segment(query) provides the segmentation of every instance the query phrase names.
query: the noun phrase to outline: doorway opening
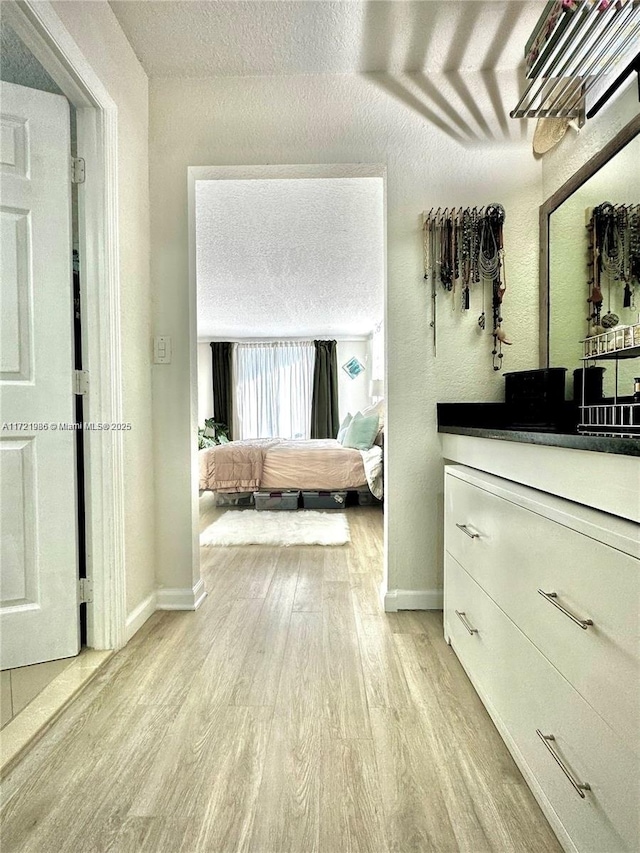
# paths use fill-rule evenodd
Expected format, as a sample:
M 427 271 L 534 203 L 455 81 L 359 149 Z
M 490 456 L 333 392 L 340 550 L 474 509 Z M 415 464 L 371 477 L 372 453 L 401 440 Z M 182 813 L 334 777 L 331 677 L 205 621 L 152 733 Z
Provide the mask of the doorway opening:
M 379 529 L 380 595 L 386 591 L 386 537 L 383 517 L 385 373 L 384 313 L 386 298 L 386 246 L 385 167 L 353 165 L 311 166 L 190 168 L 189 173 L 193 462 L 193 513 L 195 560 L 199 561 L 198 532 L 225 516 L 241 526 L 261 515 L 260 508 L 325 509 L 336 507 L 356 524 L 352 544 L 363 541 L 356 519 L 375 507 Z M 241 448 L 216 449 L 229 438 L 247 445 L 258 439 L 260 474 L 246 482 L 225 484 L 215 479 L 216 462 Z M 352 417 L 367 419 L 372 435 L 355 444 L 352 437 L 343 444 Z M 207 571 L 216 564 L 215 550 L 204 552 Z M 293 520 L 282 512 L 282 524 Z M 379 464 L 374 474 L 373 456 Z M 277 537 L 274 544 L 288 544 Z

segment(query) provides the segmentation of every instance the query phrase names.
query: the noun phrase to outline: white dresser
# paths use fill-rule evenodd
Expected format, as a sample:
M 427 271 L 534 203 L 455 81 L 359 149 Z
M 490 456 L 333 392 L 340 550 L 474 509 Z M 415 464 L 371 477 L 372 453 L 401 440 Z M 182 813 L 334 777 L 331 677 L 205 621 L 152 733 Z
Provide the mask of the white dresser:
M 640 850 L 640 531 L 636 523 L 457 464 L 445 467 L 445 572 L 444 611 L 445 637 L 453 647 L 565 849 L 582 853 L 635 853 Z

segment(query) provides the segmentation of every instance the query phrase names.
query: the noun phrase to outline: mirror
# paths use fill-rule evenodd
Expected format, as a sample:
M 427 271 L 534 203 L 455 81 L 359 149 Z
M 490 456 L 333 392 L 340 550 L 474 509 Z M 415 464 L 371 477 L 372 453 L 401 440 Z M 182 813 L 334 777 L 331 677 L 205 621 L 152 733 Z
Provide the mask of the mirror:
M 593 239 L 587 225 L 592 219 L 592 210 L 606 202 L 620 207 L 619 226 L 612 231 L 619 245 L 619 237 L 630 233 L 622 219 L 625 209 L 631 218 L 640 208 L 640 118 L 639 115 L 541 207 L 541 367 L 567 367 L 566 399 L 573 398 L 573 371 L 582 367 L 583 341 L 597 320 L 587 318 L 595 309 L 587 300 L 593 293 Z M 640 286 L 633 287 L 629 306 L 629 293 L 625 294 L 625 282 L 619 278 L 615 268 L 607 265 L 598 273 L 602 298 L 598 322 L 612 323 L 617 315 L 619 325 L 638 323 L 640 310 Z M 619 361 L 618 394 L 624 396 L 633 394 L 633 377 L 638 375 L 638 361 Z M 612 397 L 615 391 L 615 363 L 606 361 L 603 377 L 603 396 Z M 602 235 L 602 218 L 597 223 Z

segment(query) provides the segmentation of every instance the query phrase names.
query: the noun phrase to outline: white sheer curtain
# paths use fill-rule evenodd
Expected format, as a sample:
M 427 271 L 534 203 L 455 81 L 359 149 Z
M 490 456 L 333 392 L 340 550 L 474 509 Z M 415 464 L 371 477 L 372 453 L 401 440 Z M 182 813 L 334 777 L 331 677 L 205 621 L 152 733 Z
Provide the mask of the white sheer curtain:
M 291 439 L 306 439 L 310 438 L 311 416 L 311 405 L 315 351 L 313 342 L 288 342 L 235 344 L 233 352 L 234 398 L 234 438 L 242 439 L 251 438 L 276 437 Z

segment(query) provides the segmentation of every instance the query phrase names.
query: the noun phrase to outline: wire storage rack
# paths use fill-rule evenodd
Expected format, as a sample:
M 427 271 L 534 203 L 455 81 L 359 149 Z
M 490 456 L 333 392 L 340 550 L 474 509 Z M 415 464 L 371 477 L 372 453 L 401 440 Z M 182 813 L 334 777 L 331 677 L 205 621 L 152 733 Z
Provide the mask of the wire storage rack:
M 638 40 L 640 36 L 640 3 L 636 0 L 549 0 L 525 48 L 526 76 L 530 82 L 515 109 L 510 112 L 511 118 L 556 118 L 577 119 L 580 125 L 597 112 L 619 86 L 638 66 Z
M 640 402 L 631 397 L 620 397 L 618 391 L 618 365 L 620 360 L 640 358 L 640 322 L 632 325 L 615 327 L 602 334 L 593 336 L 583 340 L 583 363 L 611 360 L 615 365 L 615 392 L 613 398 L 596 401 L 588 401 L 585 396 L 585 383 L 586 371 L 583 371 L 583 389 L 578 430 L 582 434 L 598 436 L 636 438 L 640 438 Z

